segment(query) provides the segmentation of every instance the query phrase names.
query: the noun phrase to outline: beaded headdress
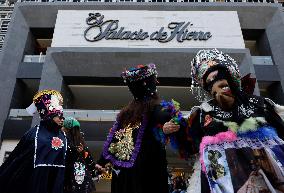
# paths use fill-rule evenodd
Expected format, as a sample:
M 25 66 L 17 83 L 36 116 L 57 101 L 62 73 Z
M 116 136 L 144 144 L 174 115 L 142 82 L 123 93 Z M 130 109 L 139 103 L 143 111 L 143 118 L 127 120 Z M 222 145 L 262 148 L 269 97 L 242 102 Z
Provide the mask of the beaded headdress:
M 213 50 L 202 50 L 198 51 L 198 52 L 194 58 L 191 63 L 191 69 L 192 85 L 196 84 L 202 87 L 203 89 L 205 86 L 205 81 L 211 69 L 224 69 L 226 73 L 228 73 L 229 76 L 235 85 L 240 91 L 241 87 L 241 78 L 238 66 L 235 60 L 228 55 L 223 53 L 220 51 L 216 49 L 211 49 Z
M 143 99 L 155 94 L 157 91 L 156 87 L 157 77 L 157 72 L 155 64 L 149 64 L 147 65 L 139 65 L 135 68 L 130 68 L 129 70 L 125 70 L 121 75 L 124 81 L 133 95 L 135 100 Z
M 51 118 L 55 116 L 63 116 L 63 108 L 62 106 L 63 102 L 63 98 L 59 91 L 53 90 L 42 90 L 35 94 L 35 95 L 33 98 L 33 103 L 27 108 L 28 114 L 29 112 L 32 116 L 37 110 L 40 116 L 43 120 Z

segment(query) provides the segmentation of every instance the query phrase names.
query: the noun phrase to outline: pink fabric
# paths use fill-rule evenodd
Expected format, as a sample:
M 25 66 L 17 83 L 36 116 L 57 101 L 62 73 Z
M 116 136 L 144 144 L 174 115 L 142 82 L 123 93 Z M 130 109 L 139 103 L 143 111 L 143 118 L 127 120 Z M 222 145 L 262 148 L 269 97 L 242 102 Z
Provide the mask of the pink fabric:
M 228 132 L 223 132 L 216 134 L 218 135 L 212 136 L 207 136 L 203 137 L 201 142 L 200 145 L 200 162 L 202 167 L 202 171 L 205 172 L 206 172 L 206 169 L 203 158 L 204 154 L 204 150 L 206 146 L 208 146 L 212 144 L 217 144 L 225 142 L 231 142 L 236 140 L 237 139 L 237 135 L 234 132 L 230 131 L 226 131 Z

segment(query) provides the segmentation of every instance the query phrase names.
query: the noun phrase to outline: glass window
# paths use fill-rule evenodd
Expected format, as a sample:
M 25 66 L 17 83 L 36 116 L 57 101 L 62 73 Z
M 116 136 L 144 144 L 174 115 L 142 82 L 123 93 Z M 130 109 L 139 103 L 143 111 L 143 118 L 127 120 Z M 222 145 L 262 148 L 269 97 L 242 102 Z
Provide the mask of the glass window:
M 7 20 L 2 20 L 0 28 L 1 28 L 1 32 L 6 32 L 8 28 L 9 22 L 11 21 Z

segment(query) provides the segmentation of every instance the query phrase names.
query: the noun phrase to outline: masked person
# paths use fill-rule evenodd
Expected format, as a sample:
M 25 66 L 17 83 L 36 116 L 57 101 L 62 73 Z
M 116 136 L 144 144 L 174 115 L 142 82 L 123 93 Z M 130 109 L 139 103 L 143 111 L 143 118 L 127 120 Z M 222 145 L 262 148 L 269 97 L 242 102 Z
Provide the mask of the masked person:
M 198 107 L 193 109 L 189 117 L 187 133 L 191 139 L 193 151 L 200 152 L 201 171 L 201 180 L 188 188 L 188 192 L 194 192 L 231 193 L 236 192 L 240 193 L 263 192 L 284 192 L 284 147 L 283 145 L 284 123 L 277 113 L 284 108 L 275 104 L 269 99 L 248 94 L 242 91 L 241 86 L 241 79 L 237 63 L 230 56 L 215 49 L 211 50 L 200 50 L 191 63 L 192 77 L 199 85 L 212 96 L 211 100 L 204 102 Z M 169 122 L 164 125 L 164 131 L 169 127 L 175 127 L 175 125 Z
M 8 158 L 2 165 L 0 168 L 0 189 L 1 193 L 62 193 L 63 191 L 64 170 L 65 164 L 65 157 L 67 146 L 67 141 L 64 134 L 61 130 L 63 122 L 63 109 L 62 107 L 63 99 L 60 93 L 54 90 L 43 90 L 36 94 L 33 99 L 33 104 L 29 107 L 29 111 L 33 113 L 37 110 L 41 119 L 40 124 L 28 130 L 17 145 Z
M 179 110 L 177 103 L 171 102 L 161 101 L 158 95 L 156 87 L 157 81 L 157 73 L 155 64 L 140 65 L 136 68 L 133 68 L 122 73 L 123 78 L 134 98 L 128 105 L 123 108 L 117 116 L 117 119 L 110 132 L 105 143 L 101 159 L 98 162 L 97 168 L 101 169 L 105 167 L 106 163 L 112 163 L 112 174 L 111 193 L 150 193 L 154 192 L 165 193 L 169 192 L 166 154 L 164 144 L 166 137 L 162 130 L 162 126 L 164 122 L 168 121 L 172 118 L 180 118 Z
M 84 139 L 82 134 L 80 130 L 80 125 L 79 121 L 72 117 L 67 117 L 64 121 L 62 130 L 65 132 L 68 140 L 68 152 L 66 158 L 66 164 L 64 186 L 64 193 L 89 193 L 95 190 L 95 185 L 92 179 L 98 176 L 97 175 L 95 168 L 96 163 L 95 163 L 91 154 L 87 147 Z

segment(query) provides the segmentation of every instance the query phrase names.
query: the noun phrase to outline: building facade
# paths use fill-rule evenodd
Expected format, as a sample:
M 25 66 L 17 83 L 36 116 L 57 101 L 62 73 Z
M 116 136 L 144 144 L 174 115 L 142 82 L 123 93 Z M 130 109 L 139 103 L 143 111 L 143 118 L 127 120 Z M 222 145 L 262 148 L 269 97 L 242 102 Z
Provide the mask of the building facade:
M 23 2 L 15 5 L 0 57 L 0 132 L 2 144 L 0 155 L 0 164 L 9 153 L 26 130 L 38 122 L 38 116 L 30 117 L 24 109 L 31 104 L 33 95 L 39 90 L 46 89 L 56 89 L 62 91 L 64 98 L 65 116 L 73 116 L 80 120 L 85 137 L 95 156 L 100 154 L 102 145 L 119 109 L 125 105 L 131 100 L 131 96 L 120 77 L 120 72 L 126 68 L 139 64 L 156 63 L 159 74 L 159 94 L 165 99 L 173 98 L 181 103 L 182 110 L 186 112 L 194 105 L 198 105 L 199 101 L 195 97 L 199 90 L 190 90 L 190 62 L 198 50 L 204 48 L 217 48 L 231 55 L 239 63 L 241 74 L 245 75 L 249 73 L 257 79 L 255 94 L 269 97 L 278 103 L 284 104 L 284 17 L 281 5 L 277 3 L 252 3 L 240 2 L 230 3 L 226 2 L 178 3 L 137 3 L 127 2 L 121 3 L 101 2 L 47 2 L 43 3 L 31 2 Z M 177 160 L 174 152 L 169 152 L 169 163 L 176 167 L 185 167 L 184 162 Z M 7 19 L 11 12 L 7 11 Z

